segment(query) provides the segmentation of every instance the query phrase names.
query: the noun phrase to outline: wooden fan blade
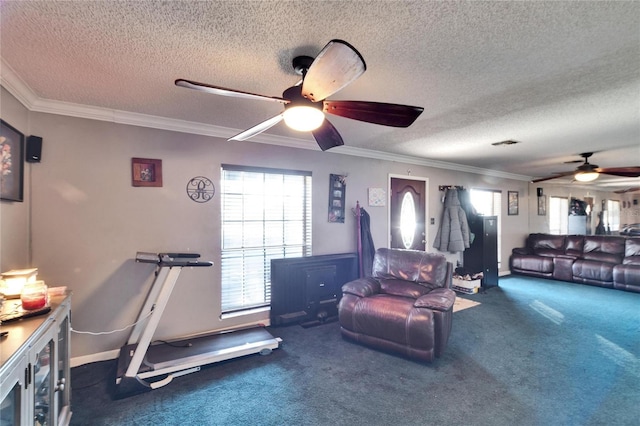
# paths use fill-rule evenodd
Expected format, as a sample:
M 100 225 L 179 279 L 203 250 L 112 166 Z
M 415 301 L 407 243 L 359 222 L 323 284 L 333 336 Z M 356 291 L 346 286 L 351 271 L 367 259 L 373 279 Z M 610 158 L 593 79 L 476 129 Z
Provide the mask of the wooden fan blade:
M 230 141 L 242 141 L 250 138 L 267 130 L 280 122 L 283 118 L 285 114 L 280 114 L 275 116 L 234 136 L 228 139 Z
M 322 125 L 317 129 L 311 132 L 323 152 L 334 147 L 344 145 L 344 143 L 340 135 L 334 126 L 325 118 Z
M 626 167 L 604 168 L 596 168 L 595 171 L 599 173 L 616 176 L 629 177 L 640 177 L 640 167 L 637 166 L 633 167 Z
M 570 171 L 572 172 L 567 172 L 558 174 L 551 176 L 543 178 L 535 179 L 530 182 L 535 183 L 546 181 L 549 180 L 566 176 L 574 175 L 577 172 L 573 171 Z
M 268 96 L 235 90 L 206 84 L 182 79 L 175 80 L 175 85 L 181 87 L 192 89 L 212 94 L 239 98 L 271 101 L 286 104 L 291 101 L 281 98 Z
M 348 118 L 371 123 L 395 127 L 409 127 L 425 109 L 421 107 L 384 103 L 360 101 L 324 101 L 324 105 L 323 110 L 328 113 Z
M 341 40 L 333 40 L 328 43 L 316 57 L 306 73 L 302 87 L 302 95 L 313 102 L 317 102 L 325 99 L 346 86 L 363 74 L 366 69 L 366 65 L 360 53 L 352 46 L 346 42 Z

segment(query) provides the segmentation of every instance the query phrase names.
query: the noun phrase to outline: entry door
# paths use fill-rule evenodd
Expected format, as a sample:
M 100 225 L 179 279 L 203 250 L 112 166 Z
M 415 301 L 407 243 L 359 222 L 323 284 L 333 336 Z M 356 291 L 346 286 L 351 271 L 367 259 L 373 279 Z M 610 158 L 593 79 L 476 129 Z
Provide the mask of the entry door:
M 397 178 L 391 177 L 390 182 L 391 193 L 390 210 L 390 248 L 411 249 L 425 251 L 426 238 L 425 229 L 425 219 L 426 182 L 423 180 L 415 180 L 407 178 Z

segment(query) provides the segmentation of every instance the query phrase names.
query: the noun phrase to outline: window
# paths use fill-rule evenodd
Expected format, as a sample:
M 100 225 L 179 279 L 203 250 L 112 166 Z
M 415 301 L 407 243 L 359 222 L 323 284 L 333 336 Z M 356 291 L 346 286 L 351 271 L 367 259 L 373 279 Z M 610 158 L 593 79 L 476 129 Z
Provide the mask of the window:
M 607 200 L 607 209 L 605 213 L 605 220 L 608 228 L 606 229 L 609 231 L 620 231 L 620 201 Z
M 498 265 L 501 261 L 501 191 L 497 190 L 488 190 L 470 189 L 470 198 L 471 202 L 478 213 L 485 216 L 497 216 L 497 237 Z
M 568 234 L 568 220 L 569 204 L 567 198 L 549 196 L 549 232 L 552 234 Z
M 221 174 L 222 238 L 221 280 L 222 294 L 222 312 L 226 313 L 269 305 L 271 293 L 270 282 L 270 260 L 277 258 L 311 256 L 311 173 L 307 172 L 223 165 Z

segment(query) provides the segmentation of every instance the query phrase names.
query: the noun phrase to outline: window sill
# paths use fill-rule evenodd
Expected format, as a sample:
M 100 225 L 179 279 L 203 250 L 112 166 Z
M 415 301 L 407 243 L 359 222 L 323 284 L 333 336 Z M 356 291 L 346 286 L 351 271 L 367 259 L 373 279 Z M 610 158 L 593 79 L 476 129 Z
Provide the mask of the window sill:
M 270 312 L 270 306 L 261 307 L 228 313 L 224 313 L 219 317 L 223 320 L 228 319 L 241 317 L 254 314 L 266 312 Z

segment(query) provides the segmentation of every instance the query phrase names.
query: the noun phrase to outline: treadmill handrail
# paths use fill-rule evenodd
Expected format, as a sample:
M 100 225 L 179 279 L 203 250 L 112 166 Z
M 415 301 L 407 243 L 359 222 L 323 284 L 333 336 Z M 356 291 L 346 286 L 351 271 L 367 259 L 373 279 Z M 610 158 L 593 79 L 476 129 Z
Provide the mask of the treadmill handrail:
M 209 261 L 199 261 L 177 260 L 164 260 L 164 259 L 158 263 L 159 266 L 178 267 L 208 267 L 213 266 L 213 262 Z
M 195 253 L 177 253 L 173 252 L 171 253 L 161 253 L 157 254 L 161 257 L 181 258 L 199 258 L 201 254 Z
M 213 266 L 213 262 L 209 261 L 202 261 L 196 260 L 200 257 L 200 253 L 178 253 L 174 252 L 170 253 L 159 253 L 137 252 L 136 257 L 136 262 L 151 263 L 155 263 L 160 266 L 177 267 L 208 267 Z

